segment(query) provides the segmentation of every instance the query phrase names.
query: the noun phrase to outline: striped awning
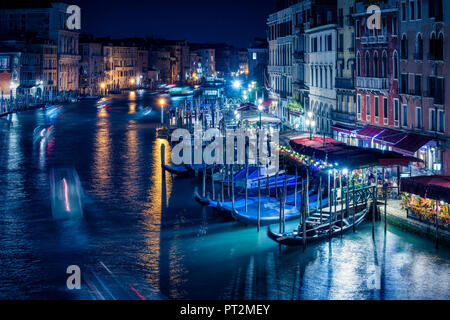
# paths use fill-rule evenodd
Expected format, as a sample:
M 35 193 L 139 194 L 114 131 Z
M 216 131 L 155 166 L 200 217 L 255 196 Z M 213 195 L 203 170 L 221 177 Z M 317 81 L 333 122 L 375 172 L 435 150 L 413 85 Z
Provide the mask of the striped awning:
M 402 154 L 410 155 L 412 156 L 413 155 L 423 147 L 425 146 L 433 140 L 431 137 L 421 135 L 413 134 L 409 134 L 402 140 L 393 147 L 393 150 Z
M 400 142 L 401 141 L 406 138 L 407 135 L 403 133 L 388 129 L 386 129 L 378 135 L 376 137 L 373 142 L 380 144 L 393 146 Z
M 367 126 L 361 130 L 357 133 L 357 138 L 366 140 L 370 140 L 376 137 L 385 130 L 385 129 L 372 126 Z

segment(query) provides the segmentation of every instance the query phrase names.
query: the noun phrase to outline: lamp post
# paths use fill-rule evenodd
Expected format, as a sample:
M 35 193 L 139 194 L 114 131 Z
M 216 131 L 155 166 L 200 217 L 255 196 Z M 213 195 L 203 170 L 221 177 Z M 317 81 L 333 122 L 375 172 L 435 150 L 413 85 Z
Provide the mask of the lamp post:
M 313 114 L 312 112 L 308 112 L 307 116 L 308 118 L 305 123 L 306 123 L 306 126 L 309 127 L 310 135 L 310 140 L 312 140 L 312 132 L 314 127 L 315 129 L 316 123 L 313 119 Z
M 101 89 L 102 89 L 101 92 L 102 95 L 107 95 L 105 93 L 105 89 L 106 85 L 103 81 L 100 85 Z
M 161 123 L 163 126 L 164 122 L 164 108 L 166 101 L 165 103 L 165 99 L 161 98 L 159 102 L 161 107 Z
M 258 109 L 260 113 L 260 123 L 259 121 L 260 131 L 262 128 L 262 113 L 264 109 L 263 104 L 262 106 L 262 102 L 260 102 L 258 108 Z

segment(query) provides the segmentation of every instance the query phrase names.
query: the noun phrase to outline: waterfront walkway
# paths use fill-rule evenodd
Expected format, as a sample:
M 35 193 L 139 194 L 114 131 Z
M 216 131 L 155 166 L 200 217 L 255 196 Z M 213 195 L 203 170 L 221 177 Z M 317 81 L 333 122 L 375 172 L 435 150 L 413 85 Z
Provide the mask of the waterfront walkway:
M 402 229 L 419 235 L 428 237 L 431 239 L 435 239 L 435 225 L 419 221 L 414 219 L 408 218 L 406 210 L 402 208 L 401 204 L 401 200 L 389 200 L 387 207 L 387 219 L 389 224 L 396 226 Z M 450 245 L 450 232 L 439 228 L 439 241 Z M 384 204 L 378 206 L 379 212 L 384 220 Z

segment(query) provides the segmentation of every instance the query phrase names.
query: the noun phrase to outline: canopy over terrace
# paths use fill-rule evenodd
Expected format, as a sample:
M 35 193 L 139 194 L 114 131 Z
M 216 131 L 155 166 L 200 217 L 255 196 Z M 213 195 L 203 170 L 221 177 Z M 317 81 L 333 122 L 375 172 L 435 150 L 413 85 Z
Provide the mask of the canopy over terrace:
M 386 167 L 398 165 L 403 166 L 407 166 L 412 162 L 421 162 L 421 160 L 413 157 L 405 156 L 395 152 L 389 151 L 382 151 L 375 149 L 370 149 L 350 146 L 335 140 L 316 136 L 311 139 L 305 138 L 294 139 L 290 141 L 291 148 L 298 153 L 310 157 L 315 160 L 327 162 L 337 168 L 352 170 L 366 168 L 382 166 Z
M 416 177 L 404 179 L 401 180 L 401 192 L 404 192 L 417 195 L 421 197 L 445 202 L 450 204 L 450 176 L 421 176 L 420 177 Z

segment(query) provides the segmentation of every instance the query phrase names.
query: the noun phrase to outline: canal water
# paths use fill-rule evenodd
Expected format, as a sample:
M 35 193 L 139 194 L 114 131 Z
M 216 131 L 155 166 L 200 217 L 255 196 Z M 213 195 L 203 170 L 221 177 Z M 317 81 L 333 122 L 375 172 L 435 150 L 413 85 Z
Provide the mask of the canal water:
M 357 231 L 331 241 L 312 245 L 303 253 L 301 248 L 281 248 L 268 238 L 265 229 L 258 234 L 255 228 L 239 225 L 213 211 L 203 208 L 193 200 L 194 187 L 202 183 L 194 179 L 179 179 L 161 172 L 160 144 L 166 144 L 166 161 L 170 160 L 170 148 L 166 142 L 155 137 L 155 128 L 160 120 L 160 111 L 154 98 L 142 92 L 113 97 L 107 108 L 97 108 L 96 101 L 85 101 L 64 106 L 53 120 L 48 120 L 43 110 L 31 111 L 0 119 L 0 299 L 316 299 L 450 299 L 450 250 L 442 246 L 437 252 L 433 242 L 390 227 L 385 235 L 383 223 L 377 224 L 375 241 L 372 236 L 370 223 L 363 224 Z M 83 217 L 57 221 L 52 214 L 51 172 L 62 168 L 69 169 L 78 174 L 82 187 Z M 66 284 L 68 266 L 79 266 L 81 271 L 81 290 L 68 290 Z M 33 145 L 33 132 L 37 126 L 54 124 L 52 135 L 45 144 Z M 154 106 L 151 115 L 143 115 L 141 107 Z

